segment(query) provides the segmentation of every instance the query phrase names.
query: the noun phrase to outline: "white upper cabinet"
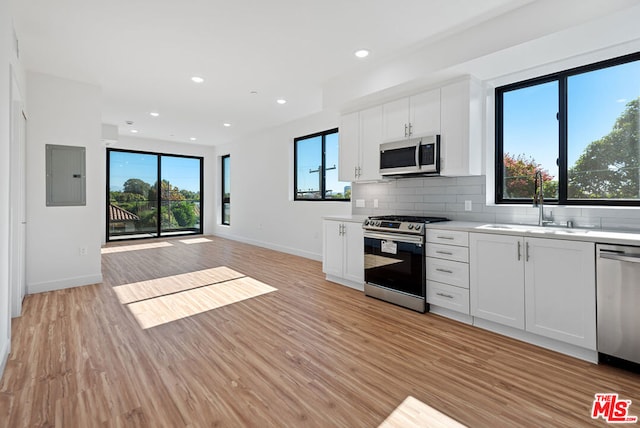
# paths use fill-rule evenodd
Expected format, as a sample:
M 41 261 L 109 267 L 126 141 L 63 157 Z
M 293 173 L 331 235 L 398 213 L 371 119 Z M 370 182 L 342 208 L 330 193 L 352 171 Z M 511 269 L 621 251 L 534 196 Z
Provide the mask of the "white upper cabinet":
M 409 98 L 404 98 L 402 99 L 383 104 L 383 142 L 391 141 L 403 139 L 408 137 L 409 111 Z
M 359 112 L 355 112 L 348 114 L 342 115 L 339 130 L 339 169 L 338 173 L 340 181 L 347 181 L 351 182 L 356 181 L 359 164 Z
M 383 129 L 383 141 L 393 141 L 407 138 L 439 133 L 440 127 L 440 88 L 409 97 L 383 104 L 383 116 L 384 120 Z
M 431 135 L 440 133 L 441 125 L 441 92 L 439 88 L 410 97 L 409 101 L 410 103 L 410 137 L 419 137 L 425 135 Z
M 481 175 L 482 171 L 482 90 L 480 84 L 471 78 L 463 81 L 450 84 L 441 88 L 441 175 L 452 176 Z
M 361 181 L 368 180 L 380 180 L 381 176 L 379 171 L 380 167 L 380 154 L 379 147 L 382 140 L 382 131 L 383 123 L 382 106 L 378 106 L 360 111 L 360 168 L 357 180 Z
M 382 106 L 377 106 L 372 108 L 348 114 L 342 116 L 339 131 L 340 140 L 339 153 L 339 180 L 351 182 L 380 180 L 381 176 L 379 172 L 379 146 L 382 141 Z

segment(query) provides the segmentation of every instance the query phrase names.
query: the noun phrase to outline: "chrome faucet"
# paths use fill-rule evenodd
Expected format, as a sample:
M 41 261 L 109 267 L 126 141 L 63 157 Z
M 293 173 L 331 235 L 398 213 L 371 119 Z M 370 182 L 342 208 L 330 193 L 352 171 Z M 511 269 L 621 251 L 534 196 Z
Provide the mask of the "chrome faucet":
M 533 206 L 539 208 L 538 226 L 544 226 L 553 222 L 553 219 L 545 219 L 544 212 L 543 180 L 542 172 L 539 168 L 535 173 L 534 180 L 534 187 Z

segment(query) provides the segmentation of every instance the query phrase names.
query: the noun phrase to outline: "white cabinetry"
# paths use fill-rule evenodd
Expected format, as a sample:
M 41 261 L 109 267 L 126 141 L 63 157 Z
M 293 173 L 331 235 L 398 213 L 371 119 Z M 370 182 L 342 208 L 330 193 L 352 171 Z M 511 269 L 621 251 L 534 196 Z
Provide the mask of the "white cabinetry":
M 344 181 L 366 181 L 379 180 L 381 177 L 379 173 L 379 146 L 382 141 L 382 105 L 368 109 L 341 116 L 341 124 L 339 130 L 339 180 Z
M 362 290 L 364 282 L 364 240 L 362 228 L 359 222 L 342 221 L 325 219 L 323 223 L 323 271 L 329 280 L 353 287 Z
M 383 104 L 383 141 L 393 141 L 414 136 L 418 137 L 423 135 L 436 134 L 440 132 L 440 90 L 439 88 L 409 97 Z
M 475 233 L 470 233 L 469 238 L 470 264 L 470 293 L 471 315 L 484 319 L 592 350 L 596 350 L 595 251 L 593 243 L 573 241 Z
M 596 299 L 595 272 L 595 243 L 550 239 L 526 238 L 525 243 L 525 298 L 526 330 L 544 336 L 590 349 L 596 350 Z
M 524 283 L 523 238 L 516 236 L 469 233 L 470 266 L 470 303 L 471 315 L 519 329 L 524 329 L 525 316 L 524 311 Z
M 450 84 L 441 88 L 441 126 L 440 130 L 441 138 L 441 175 L 452 176 L 481 175 L 482 171 L 482 90 L 480 84 L 471 78 L 466 80 Z
M 468 232 L 434 229 L 427 229 L 426 236 L 426 273 L 427 303 L 469 315 L 469 275 L 468 252 Z

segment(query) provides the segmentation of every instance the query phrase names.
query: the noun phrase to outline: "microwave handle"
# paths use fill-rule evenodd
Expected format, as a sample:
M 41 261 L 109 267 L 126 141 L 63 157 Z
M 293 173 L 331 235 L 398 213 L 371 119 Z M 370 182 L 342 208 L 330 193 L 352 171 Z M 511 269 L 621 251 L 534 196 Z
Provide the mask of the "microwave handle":
M 419 139 L 416 145 L 415 154 L 415 164 L 416 168 L 420 169 L 421 168 L 420 161 L 420 146 L 423 140 Z

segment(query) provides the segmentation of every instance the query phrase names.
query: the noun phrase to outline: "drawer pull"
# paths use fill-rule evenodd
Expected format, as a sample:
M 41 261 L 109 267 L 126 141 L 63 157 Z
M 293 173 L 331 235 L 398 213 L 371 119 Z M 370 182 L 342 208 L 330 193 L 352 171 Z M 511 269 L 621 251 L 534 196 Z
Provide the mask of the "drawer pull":
M 453 271 L 447 269 L 437 268 L 436 267 L 436 271 L 442 272 L 444 273 L 453 274 Z
M 437 236 L 438 240 L 439 239 L 454 240 L 454 237 L 448 236 Z
M 450 299 L 453 299 L 454 297 L 454 296 L 447 294 L 439 292 L 435 293 L 439 296 Z
M 452 253 L 447 251 L 443 251 L 438 250 L 434 251 L 438 254 L 442 254 L 451 256 L 454 254 Z

